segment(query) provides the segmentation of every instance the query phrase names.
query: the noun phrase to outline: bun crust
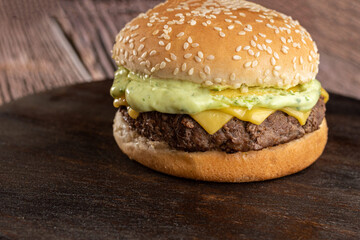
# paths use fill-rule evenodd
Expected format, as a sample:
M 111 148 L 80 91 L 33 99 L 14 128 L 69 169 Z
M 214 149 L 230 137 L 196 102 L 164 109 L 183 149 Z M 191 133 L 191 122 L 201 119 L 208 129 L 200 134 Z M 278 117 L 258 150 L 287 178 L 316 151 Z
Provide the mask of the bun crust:
M 132 71 L 164 79 L 174 79 L 190 81 L 208 86 L 215 85 L 224 85 L 239 88 L 242 83 L 248 86 L 262 86 L 288 87 L 307 82 L 315 78 L 318 71 L 319 57 L 318 50 L 309 33 L 290 17 L 248 1 L 172 0 L 158 5 L 144 14 L 141 14 L 126 25 L 117 36 L 113 51 L 113 57 L 117 64 L 124 66 Z
M 258 151 L 240 152 L 233 154 L 228 154 L 216 151 L 191 153 L 170 149 L 165 142 L 150 141 L 131 130 L 127 124 L 123 119 L 121 113 L 117 112 L 114 121 L 113 129 L 114 137 L 121 150 L 132 159 L 154 170 L 174 176 L 198 180 L 218 182 L 243 182 L 260 181 L 277 178 L 295 173 L 304 169 L 313 163 L 322 153 L 326 145 L 328 129 L 325 118 L 322 123 L 320 129 L 301 138 L 290 142 Z

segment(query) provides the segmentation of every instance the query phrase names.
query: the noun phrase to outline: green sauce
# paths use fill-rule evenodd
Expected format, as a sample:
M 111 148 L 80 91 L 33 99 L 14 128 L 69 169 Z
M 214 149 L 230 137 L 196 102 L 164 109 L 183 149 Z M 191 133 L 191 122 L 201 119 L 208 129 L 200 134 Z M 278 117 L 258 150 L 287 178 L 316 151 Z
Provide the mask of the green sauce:
M 235 96 L 229 96 L 226 92 L 230 88 L 218 87 L 208 88 L 196 83 L 169 79 L 163 80 L 136 74 L 123 67 L 119 67 L 115 74 L 114 82 L 110 92 L 113 98 L 118 98 L 124 95 L 128 104 L 136 111 L 141 112 L 156 111 L 166 113 L 178 114 L 182 113 L 187 114 L 192 114 L 207 110 L 224 108 L 229 107 L 245 107 L 249 109 L 256 107 L 261 107 L 273 109 L 280 109 L 284 107 L 291 107 L 301 111 L 306 111 L 312 109 L 319 99 L 321 90 L 321 84 L 315 79 L 307 83 L 300 85 L 294 90 L 275 88 L 249 87 L 247 94 L 238 94 Z

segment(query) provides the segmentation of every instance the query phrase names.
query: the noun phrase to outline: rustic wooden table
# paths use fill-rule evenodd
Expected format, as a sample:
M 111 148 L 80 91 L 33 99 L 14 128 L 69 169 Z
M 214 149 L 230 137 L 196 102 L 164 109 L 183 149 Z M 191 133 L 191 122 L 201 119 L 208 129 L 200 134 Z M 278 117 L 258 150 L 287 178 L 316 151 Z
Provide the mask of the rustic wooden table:
M 0 138 L 0 239 L 147 239 L 151 238 L 174 239 L 202 238 L 287 239 L 359 239 L 360 229 L 359 159 L 360 129 L 360 101 L 335 95 L 328 105 L 327 117 L 330 128 L 328 145 L 322 157 L 310 168 L 295 175 L 264 183 L 230 184 L 204 183 L 175 178 L 153 172 L 130 160 L 118 149 L 111 135 L 111 123 L 114 112 L 108 92 L 115 67 L 110 54 L 115 35 L 127 21 L 157 4 L 160 0 L 65 0 L 61 1 L 35 0 L 0 0 L 0 106 Z M 319 79 L 328 91 L 360 99 L 360 1 L 348 0 L 292 0 L 253 0 L 291 15 L 306 27 L 318 44 L 321 56 Z M 45 92 L 14 101 L 20 97 L 44 91 Z M 102 81 L 84 84 L 76 83 Z M 61 86 L 67 87 L 52 90 Z
M 103 1 L 97 0 L 58 1 L 36 0 L 0 0 L 0 104 L 5 103 L 29 94 L 79 82 L 95 81 L 112 78 L 115 66 L 110 56 L 110 51 L 116 34 L 130 19 L 152 7 L 162 1 L 156 0 L 124 0 L 120 1 L 108 0 Z M 292 1 L 278 0 L 254 0 L 257 2 L 290 15 L 299 20 L 306 27 L 318 44 L 321 55 L 321 64 L 318 78 L 329 91 L 360 99 L 360 1 L 348 0 L 301 0 Z

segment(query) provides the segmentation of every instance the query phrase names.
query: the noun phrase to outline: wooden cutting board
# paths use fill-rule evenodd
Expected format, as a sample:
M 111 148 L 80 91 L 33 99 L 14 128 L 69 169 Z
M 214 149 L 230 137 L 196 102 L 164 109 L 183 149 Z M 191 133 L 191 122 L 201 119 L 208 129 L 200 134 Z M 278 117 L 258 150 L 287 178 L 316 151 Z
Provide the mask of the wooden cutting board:
M 223 184 L 192 181 L 169 176 L 152 171 L 129 159 L 119 150 L 112 137 L 112 120 L 116 110 L 112 106 L 112 100 L 108 94 L 111 80 L 67 87 L 24 98 L 0 107 L 0 239 L 190 239 L 348 239 L 359 239 L 360 232 L 360 102 L 333 94 L 328 105 L 327 118 L 330 130 L 329 141 L 324 153 L 318 161 L 306 170 L 294 175 L 266 182 L 235 184 Z

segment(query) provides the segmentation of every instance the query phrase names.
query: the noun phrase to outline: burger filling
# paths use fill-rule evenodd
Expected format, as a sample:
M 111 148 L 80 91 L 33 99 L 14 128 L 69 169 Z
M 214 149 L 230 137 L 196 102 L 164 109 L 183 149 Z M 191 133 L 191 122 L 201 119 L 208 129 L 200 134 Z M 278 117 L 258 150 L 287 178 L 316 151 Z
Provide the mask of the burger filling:
M 243 152 L 254 150 L 260 150 L 267 147 L 271 147 L 303 137 L 306 133 L 310 133 L 318 129 L 325 115 L 325 105 L 322 97 L 312 110 L 305 125 L 301 126 L 297 119 L 281 111 L 277 111 L 273 113 L 263 122 L 259 125 L 233 118 L 214 134 L 210 134 L 203 129 L 193 118 L 185 114 L 166 114 L 154 111 L 142 113 L 135 119 L 129 115 L 127 108 L 123 106 L 119 109 L 124 119 L 130 127 L 141 135 L 153 141 L 163 141 L 168 143 L 172 148 L 189 152 L 208 151 L 212 150 L 221 151 L 232 153 L 240 151 Z
M 119 107 L 125 120 L 140 134 L 152 140 L 168 142 L 171 147 L 187 151 L 198 151 L 219 150 L 229 152 L 257 150 L 287 142 L 300 137 L 319 128 L 325 113 L 325 103 L 328 99 L 328 94 L 321 88 L 321 84 L 315 79 L 309 82 L 294 87 L 288 86 L 277 88 L 266 86 L 248 86 L 242 85 L 235 89 L 227 86 L 218 86 L 206 87 L 195 83 L 168 79 L 166 80 L 151 78 L 145 75 L 139 75 L 132 72 L 123 67 L 119 67 L 110 93 L 114 98 L 114 106 Z

